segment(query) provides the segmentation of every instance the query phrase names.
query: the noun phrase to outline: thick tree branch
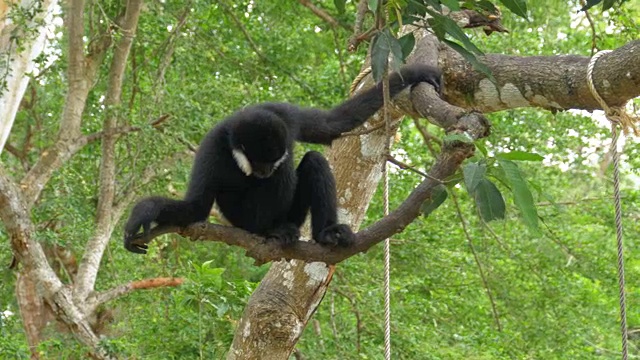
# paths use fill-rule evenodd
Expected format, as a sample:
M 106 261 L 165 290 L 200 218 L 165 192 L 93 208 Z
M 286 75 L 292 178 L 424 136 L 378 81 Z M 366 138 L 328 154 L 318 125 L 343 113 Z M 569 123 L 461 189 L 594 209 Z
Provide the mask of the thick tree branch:
M 93 85 L 99 67 L 111 43 L 110 28 L 97 40 L 89 46 L 89 57 L 84 57 L 84 0 L 71 0 L 65 18 L 68 37 L 69 66 L 67 66 L 68 87 L 56 142 L 44 151 L 21 181 L 21 188 L 23 189 L 27 207 L 31 207 L 39 197 L 42 190 L 54 172 L 59 168 L 86 144 L 86 140 L 81 134 L 82 115 L 84 111 L 88 94 Z
M 108 89 L 105 100 L 105 105 L 107 109 L 103 128 L 101 165 L 99 179 L 100 186 L 96 218 L 96 227 L 95 232 L 86 246 L 84 255 L 80 263 L 74 291 L 74 299 L 79 303 L 86 299 L 94 286 L 102 256 L 110 238 L 114 225 L 111 212 L 115 195 L 115 143 L 118 136 L 114 133 L 119 117 L 117 107 L 121 104 L 122 85 L 128 57 L 136 30 L 143 2 L 142 0 L 128 0 L 123 22 L 121 26 L 122 37 L 116 46 L 109 73 Z
M 482 74 L 476 71 L 458 53 L 443 45 L 440 57 L 445 79 L 445 99 L 452 104 L 467 108 L 472 108 L 484 113 L 521 107 L 538 107 L 554 111 L 570 109 L 596 110 L 601 108 L 589 91 L 586 78 L 589 57 L 571 55 L 549 56 L 533 56 L 527 57 L 490 54 L 480 58 L 491 70 L 497 81 L 497 87 Z M 621 105 L 633 98 L 640 96 L 640 39 L 629 43 L 599 58 L 594 70 L 595 87 L 609 106 Z
M 51 267 L 40 244 L 33 239 L 34 228 L 30 219 L 30 215 L 21 196 L 17 185 L 7 176 L 5 171 L 0 166 L 0 217 L 10 238 L 13 253 L 21 264 L 25 267 L 25 271 L 36 281 L 44 297 L 58 318 L 71 328 L 74 334 L 83 343 L 91 348 L 97 358 L 104 359 L 111 358 L 99 348 L 99 339 L 93 331 L 82 312 L 72 301 L 70 288 L 64 286 Z

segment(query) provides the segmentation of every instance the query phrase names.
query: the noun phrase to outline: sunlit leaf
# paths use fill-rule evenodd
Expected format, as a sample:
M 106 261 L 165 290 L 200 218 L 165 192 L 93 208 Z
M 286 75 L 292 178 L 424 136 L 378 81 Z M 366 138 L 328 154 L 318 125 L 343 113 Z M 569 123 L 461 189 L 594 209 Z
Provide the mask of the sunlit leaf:
M 545 158 L 538 154 L 521 151 L 517 151 L 513 151 L 506 153 L 501 153 L 495 156 L 498 158 L 508 160 L 527 161 L 541 161 Z
M 457 11 L 460 10 L 459 0 L 441 0 L 441 3 L 446 6 L 451 10 L 453 11 Z
M 521 17 L 526 19 L 527 17 L 527 4 L 526 0 L 500 0 L 501 3 L 515 14 Z
M 459 141 L 465 143 L 472 143 L 473 141 L 470 137 L 463 134 L 455 133 L 453 134 L 449 134 L 445 135 L 442 139 L 444 142 L 448 142 Z

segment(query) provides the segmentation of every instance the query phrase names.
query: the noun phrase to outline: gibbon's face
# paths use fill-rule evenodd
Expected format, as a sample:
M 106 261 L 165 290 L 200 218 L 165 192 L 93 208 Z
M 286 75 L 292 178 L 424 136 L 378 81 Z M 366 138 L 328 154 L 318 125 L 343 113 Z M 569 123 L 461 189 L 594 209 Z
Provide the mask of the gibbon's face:
M 240 126 L 235 129 L 232 138 L 232 155 L 236 163 L 242 172 L 247 176 L 252 176 L 263 179 L 272 176 L 275 171 L 285 162 L 289 155 L 287 148 L 287 130 L 284 124 L 280 121 L 266 121 L 255 121 L 248 124 L 250 126 Z

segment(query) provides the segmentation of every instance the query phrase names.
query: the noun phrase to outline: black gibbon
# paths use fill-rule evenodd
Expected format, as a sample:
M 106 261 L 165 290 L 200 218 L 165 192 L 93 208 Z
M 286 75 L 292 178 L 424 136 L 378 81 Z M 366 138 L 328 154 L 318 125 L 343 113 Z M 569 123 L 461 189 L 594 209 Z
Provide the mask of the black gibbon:
M 346 246 L 352 243 L 354 235 L 348 225 L 337 223 L 337 205 L 335 180 L 326 159 L 319 152 L 309 151 L 303 158 L 298 167 L 294 169 L 293 146 L 295 141 L 328 145 L 342 134 L 360 125 L 383 106 L 382 83 L 364 91 L 329 110 L 303 108 L 287 103 L 264 103 L 239 110 L 218 124 L 205 136 L 196 153 L 187 192 L 183 200 L 177 200 L 156 196 L 142 199 L 135 205 L 125 226 L 124 247 L 135 253 L 146 253 L 149 230 L 153 227 L 184 227 L 207 218 L 215 201 L 223 216 L 234 226 L 287 245 L 299 240 L 299 229 L 310 210 L 312 238 L 320 244 Z M 407 65 L 389 76 L 390 95 L 394 96 L 407 87 L 423 82 L 433 85 L 439 93 L 441 86 L 441 70 L 423 65 Z

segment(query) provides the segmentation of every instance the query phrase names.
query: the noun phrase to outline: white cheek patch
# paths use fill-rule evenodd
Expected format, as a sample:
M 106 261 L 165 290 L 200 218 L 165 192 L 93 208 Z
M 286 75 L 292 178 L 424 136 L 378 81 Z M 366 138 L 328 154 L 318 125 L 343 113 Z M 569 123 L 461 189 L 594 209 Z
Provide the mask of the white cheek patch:
M 233 149 L 232 152 L 233 157 L 236 162 L 238 166 L 241 170 L 246 176 L 250 176 L 252 173 L 252 168 L 250 163 L 248 159 L 244 153 L 240 150 L 236 149 Z
M 287 159 L 288 155 L 288 150 L 286 150 L 282 157 L 275 162 L 273 168 L 274 166 L 274 170 L 276 169 Z

